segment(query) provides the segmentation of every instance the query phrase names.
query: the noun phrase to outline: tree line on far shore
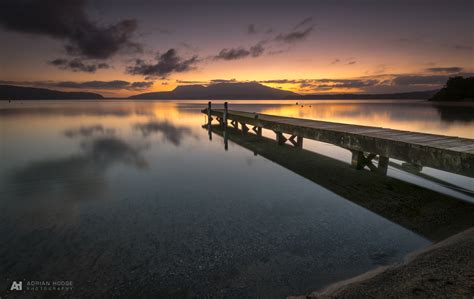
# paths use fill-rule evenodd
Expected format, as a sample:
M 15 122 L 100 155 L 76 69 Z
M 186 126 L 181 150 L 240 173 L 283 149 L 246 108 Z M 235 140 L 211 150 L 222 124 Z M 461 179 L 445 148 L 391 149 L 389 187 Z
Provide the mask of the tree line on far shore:
M 432 97 L 431 96 L 430 101 L 474 101 L 474 77 L 468 77 L 466 78 L 459 76 L 449 78 L 445 86 L 440 90 Z

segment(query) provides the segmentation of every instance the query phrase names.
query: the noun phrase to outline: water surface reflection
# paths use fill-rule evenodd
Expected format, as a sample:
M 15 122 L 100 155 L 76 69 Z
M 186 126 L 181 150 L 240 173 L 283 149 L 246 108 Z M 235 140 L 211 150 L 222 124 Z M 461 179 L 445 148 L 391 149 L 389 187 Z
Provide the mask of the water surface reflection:
M 434 238 L 419 219 L 412 224 L 404 213 L 392 213 L 380 198 L 399 185 L 392 180 L 373 188 L 372 192 L 354 192 L 351 185 L 338 185 L 338 174 L 324 177 L 320 172 L 316 181 L 296 174 L 294 169 L 271 162 L 261 154 L 255 155 L 231 140 L 227 152 L 222 149 L 222 141 L 218 137 L 209 142 L 207 132 L 200 127 L 206 121 L 200 111 L 206 101 L 161 102 L 157 101 L 84 101 L 80 102 L 32 101 L 19 103 L 0 103 L 1 160 L 0 177 L 0 244 L 8 244 L 0 247 L 0 289 L 7 289 L 13 277 L 35 280 L 61 279 L 74 281 L 77 286 L 75 296 L 149 296 L 278 297 L 304 293 L 382 265 L 402 260 L 406 254 L 430 244 Z M 293 101 L 238 101 L 230 103 L 232 109 L 264 112 L 390 127 L 403 128 L 472 137 L 472 121 L 444 121 L 434 107 L 422 104 L 416 107 L 409 104 L 341 103 L 319 102 L 297 107 Z M 307 143 L 307 148 L 337 159 L 336 166 L 342 167 L 346 155 L 331 146 Z M 416 206 L 415 211 L 429 211 L 433 206 Z M 319 160 L 329 159 L 318 155 Z

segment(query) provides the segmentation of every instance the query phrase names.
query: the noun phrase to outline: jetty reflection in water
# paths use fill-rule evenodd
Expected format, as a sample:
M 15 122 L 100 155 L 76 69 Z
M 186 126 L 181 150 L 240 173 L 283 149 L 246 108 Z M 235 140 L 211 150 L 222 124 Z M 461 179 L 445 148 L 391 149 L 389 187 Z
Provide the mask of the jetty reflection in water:
M 227 150 L 229 140 L 277 164 L 282 166 L 351 201 L 371 211 L 405 227 L 433 241 L 440 240 L 474 225 L 474 204 L 462 201 L 452 197 L 384 175 L 368 171 L 358 171 L 350 167 L 344 162 L 310 151 L 285 144 L 279 145 L 274 140 L 249 133 L 245 133 L 240 130 L 228 127 L 224 129 L 221 125 L 205 125 L 210 134 L 216 133 L 224 138 L 224 146 Z
M 30 280 L 57 278 L 87 284 L 87 288 L 77 288 L 78 296 L 142 296 L 163 295 L 245 297 L 269 296 L 278 297 L 305 293 L 374 268 L 402 260 L 406 254 L 426 246 L 439 237 L 468 224 L 464 216 L 472 207 L 436 191 L 440 184 L 419 177 L 419 187 L 404 183 L 401 179 L 413 181 L 412 175 L 401 171 L 389 171 L 390 178 L 375 177 L 369 172 L 355 172 L 349 167 L 350 153 L 330 145 L 305 143 L 305 148 L 318 154 L 306 153 L 287 162 L 278 160 L 279 154 L 259 144 L 256 157 L 237 140 L 229 139 L 227 152 L 223 150 L 221 138 L 217 136 L 209 143 L 207 131 L 201 128 L 205 118 L 200 112 L 208 101 L 105 101 L 41 101 L 0 103 L 1 157 L 0 180 L 0 244 L 0 271 L 6 277 L 19 277 Z M 472 138 L 472 120 L 444 120 L 435 106 L 423 104 L 414 111 L 411 103 L 319 102 L 297 107 L 293 101 L 238 101 L 230 103 L 234 109 L 270 113 L 300 113 L 305 117 L 318 117 L 370 125 L 376 119 L 388 127 L 446 133 Z M 378 199 L 403 193 L 409 200 L 420 194 L 429 198 L 404 206 L 399 204 L 403 200 L 391 201 Z M 471 184 L 466 178 L 437 172 L 429 174 L 467 188 Z M 435 222 L 438 206 L 448 211 L 448 217 Z M 12 281 L 0 280 L 0 289 L 6 289 Z M 308 157 L 308 163 L 298 163 L 300 157 Z M 336 184 L 343 180 L 354 181 L 349 184 Z M 313 173 L 312 165 L 322 170 Z

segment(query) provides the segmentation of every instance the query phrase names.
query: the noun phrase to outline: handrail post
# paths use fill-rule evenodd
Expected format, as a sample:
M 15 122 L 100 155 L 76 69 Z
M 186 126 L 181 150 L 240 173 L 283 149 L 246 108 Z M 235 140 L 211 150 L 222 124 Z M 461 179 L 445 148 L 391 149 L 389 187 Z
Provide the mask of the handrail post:
M 227 123 L 228 111 L 228 102 L 225 102 L 224 105 L 223 121 L 223 126 L 226 127 L 227 127 Z
M 208 104 L 207 114 L 208 118 L 208 124 L 211 125 L 212 123 L 211 107 L 211 101 L 209 101 Z

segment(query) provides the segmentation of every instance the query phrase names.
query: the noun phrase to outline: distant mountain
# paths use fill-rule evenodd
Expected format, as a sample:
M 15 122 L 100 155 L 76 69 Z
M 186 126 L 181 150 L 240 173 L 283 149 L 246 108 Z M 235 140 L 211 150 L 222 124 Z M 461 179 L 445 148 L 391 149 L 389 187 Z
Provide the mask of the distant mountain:
M 448 80 L 445 87 L 440 90 L 430 98 L 430 101 L 474 101 L 474 77 L 470 77 L 464 78 L 460 76 L 448 78 Z
M 134 99 L 277 99 L 300 98 L 299 94 L 292 92 L 269 87 L 255 82 L 250 82 L 246 83 L 222 83 L 212 84 L 208 86 L 198 85 L 177 86 L 174 90 L 167 92 L 156 92 L 140 94 L 128 97 Z
M 177 86 L 173 91 L 144 93 L 128 97 L 132 99 L 224 99 L 430 99 L 438 90 L 399 93 L 383 94 L 324 94 L 302 95 L 289 91 L 273 88 L 254 82 L 247 83 L 224 83 L 212 84 L 208 86 L 198 85 L 193 85 Z
M 0 85 L 0 100 L 30 100 L 53 99 L 103 99 L 103 96 L 99 94 L 87 92 L 65 92 L 59 91 L 40 88 L 23 87 L 8 85 Z
M 190 85 L 178 86 L 173 91 L 144 93 L 128 97 L 132 99 L 166 99 L 170 100 L 177 99 L 227 99 L 231 100 L 244 99 L 351 99 L 431 99 L 439 90 L 384 94 L 324 94 L 302 95 L 289 91 L 273 88 L 254 82 L 247 83 L 219 83 L 206 86 L 200 85 Z M 0 85 L 0 100 L 9 100 L 74 99 L 102 99 L 104 98 L 101 94 L 86 92 L 65 92 L 40 88 L 23 87 L 8 85 Z
M 377 94 L 325 94 L 303 95 L 301 99 L 422 99 L 426 100 L 430 98 L 439 91 L 437 90 L 430 90 L 428 91 L 407 92 L 401 93 Z

